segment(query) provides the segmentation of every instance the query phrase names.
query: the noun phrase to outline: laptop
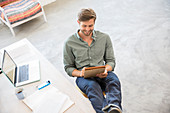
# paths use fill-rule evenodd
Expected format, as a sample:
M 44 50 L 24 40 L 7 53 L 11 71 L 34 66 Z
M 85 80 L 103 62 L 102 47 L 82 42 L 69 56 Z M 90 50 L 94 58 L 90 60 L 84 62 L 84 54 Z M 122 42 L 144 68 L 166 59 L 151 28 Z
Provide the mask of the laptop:
M 30 62 L 22 64 L 17 65 L 9 54 L 5 49 L 4 51 L 2 63 L 2 72 L 5 74 L 15 87 L 16 87 L 28 84 L 34 82 L 39 81 L 40 79 L 40 73 L 39 60 L 30 61 Z

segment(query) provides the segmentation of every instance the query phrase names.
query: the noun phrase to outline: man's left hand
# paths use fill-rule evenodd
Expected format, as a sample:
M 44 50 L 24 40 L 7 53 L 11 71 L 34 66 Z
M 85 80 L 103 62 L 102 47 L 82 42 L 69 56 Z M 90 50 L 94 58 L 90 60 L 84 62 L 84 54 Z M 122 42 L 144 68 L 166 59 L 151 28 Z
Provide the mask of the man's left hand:
M 96 76 L 100 78 L 106 78 L 108 74 L 107 71 L 107 69 L 105 69 L 104 73 L 97 74 Z

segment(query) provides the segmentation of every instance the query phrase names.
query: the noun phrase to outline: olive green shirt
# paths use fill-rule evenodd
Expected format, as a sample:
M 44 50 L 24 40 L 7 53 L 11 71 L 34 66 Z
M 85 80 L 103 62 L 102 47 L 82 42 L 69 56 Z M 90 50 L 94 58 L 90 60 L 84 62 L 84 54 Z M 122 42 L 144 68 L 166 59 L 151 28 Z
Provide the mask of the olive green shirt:
M 63 55 L 64 59 L 64 68 L 68 75 L 71 76 L 74 69 L 80 70 L 84 67 L 100 66 L 105 65 L 107 64 L 111 66 L 114 71 L 115 63 L 115 59 L 112 44 L 110 37 L 106 34 L 99 31 L 95 31 L 94 29 L 92 37 L 93 39 L 93 40 L 90 46 L 89 46 L 87 42 L 83 41 L 83 39 L 79 36 L 78 32 L 69 37 L 66 41 L 64 47 Z

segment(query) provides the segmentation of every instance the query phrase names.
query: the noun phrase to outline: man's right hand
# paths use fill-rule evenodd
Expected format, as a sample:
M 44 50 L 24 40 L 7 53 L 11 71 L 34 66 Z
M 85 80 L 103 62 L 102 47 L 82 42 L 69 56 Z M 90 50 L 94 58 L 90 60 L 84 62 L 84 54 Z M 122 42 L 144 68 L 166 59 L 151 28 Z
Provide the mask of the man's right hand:
M 85 67 L 81 70 L 80 77 L 84 77 L 85 68 L 87 67 Z
M 85 66 L 81 71 L 77 70 L 78 69 L 73 70 L 72 75 L 72 76 L 77 77 L 84 77 L 85 70 Z

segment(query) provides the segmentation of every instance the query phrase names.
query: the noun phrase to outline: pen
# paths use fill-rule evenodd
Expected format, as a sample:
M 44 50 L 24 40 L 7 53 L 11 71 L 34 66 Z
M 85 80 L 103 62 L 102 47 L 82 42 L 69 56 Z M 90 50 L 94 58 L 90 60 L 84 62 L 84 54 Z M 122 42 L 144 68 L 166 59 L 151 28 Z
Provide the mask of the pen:
M 44 83 L 38 86 L 38 90 L 42 89 L 47 86 L 51 84 L 51 82 L 49 80 Z

